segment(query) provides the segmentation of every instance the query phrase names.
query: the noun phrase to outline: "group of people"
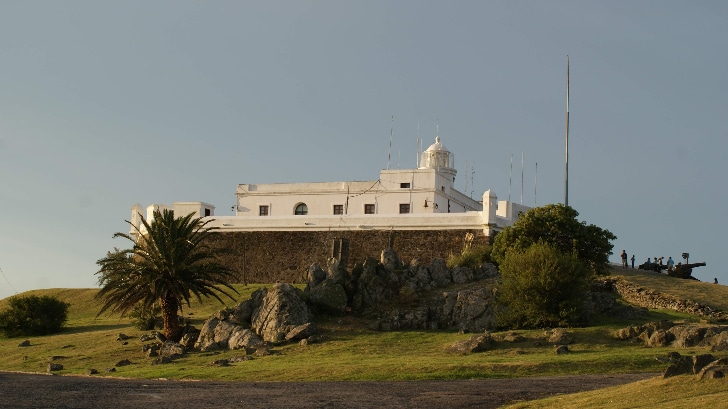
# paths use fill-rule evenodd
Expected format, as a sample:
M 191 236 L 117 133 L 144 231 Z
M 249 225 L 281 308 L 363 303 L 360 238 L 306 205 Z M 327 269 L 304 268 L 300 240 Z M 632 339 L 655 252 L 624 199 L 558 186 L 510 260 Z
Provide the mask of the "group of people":
M 657 266 L 657 271 L 661 272 L 665 267 L 669 273 L 675 268 L 675 262 L 670 256 L 664 265 L 663 262 L 664 257 L 654 257 L 652 262 L 649 256 L 645 263 L 648 266 L 652 265 Z M 623 269 L 628 267 L 628 255 L 624 249 L 621 254 L 622 265 Z M 633 254 L 630 259 L 631 261 L 631 268 L 635 268 L 635 255 Z M 678 262 L 678 266 L 682 263 Z

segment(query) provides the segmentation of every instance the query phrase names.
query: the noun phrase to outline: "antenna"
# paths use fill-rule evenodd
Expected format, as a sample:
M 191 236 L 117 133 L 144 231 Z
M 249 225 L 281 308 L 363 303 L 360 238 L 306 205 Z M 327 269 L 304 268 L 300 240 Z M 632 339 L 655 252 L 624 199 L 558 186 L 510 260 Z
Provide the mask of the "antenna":
M 522 206 L 523 202 L 523 197 L 524 179 L 524 154 L 522 151 L 522 162 L 521 181 L 521 198 L 520 203 Z
M 417 132 L 416 153 L 416 168 L 419 168 L 420 164 L 419 162 L 420 158 L 420 150 L 421 148 L 420 143 L 421 145 L 420 138 L 420 124 L 418 119 L 417 124 Z
M 568 207 L 568 169 L 569 147 L 569 86 L 570 72 L 569 57 L 567 54 L 567 69 L 566 92 L 566 140 L 565 163 L 565 194 L 564 205 Z
M 465 173 L 464 182 L 464 188 L 463 192 L 467 195 L 468 189 L 467 172 L 468 172 L 467 159 L 465 162 L 465 170 L 464 175 Z
M 537 206 L 537 180 L 538 164 L 536 161 L 535 166 L 535 175 L 534 194 L 534 205 Z
M 391 157 L 391 151 L 393 132 L 393 127 L 394 117 L 392 114 L 391 120 L 390 135 L 389 148 L 388 153 L 388 157 L 387 170 L 389 170 L 390 163 Z
M 471 165 L 471 187 L 470 198 L 472 199 L 474 191 L 474 180 L 473 182 L 474 177 L 474 173 L 475 173 L 474 169 L 474 165 Z
M 513 158 L 513 154 L 511 154 L 510 163 L 509 183 L 508 199 L 509 203 L 511 200 L 511 194 L 512 176 L 512 170 Z

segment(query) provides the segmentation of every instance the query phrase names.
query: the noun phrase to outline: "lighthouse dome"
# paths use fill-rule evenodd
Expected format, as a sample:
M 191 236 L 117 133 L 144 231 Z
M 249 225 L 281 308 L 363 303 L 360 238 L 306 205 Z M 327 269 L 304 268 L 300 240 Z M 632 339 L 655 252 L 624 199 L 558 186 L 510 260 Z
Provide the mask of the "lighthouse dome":
M 439 136 L 436 136 L 435 143 L 422 153 L 420 159 L 420 169 L 450 169 L 454 170 L 454 156 L 440 141 Z

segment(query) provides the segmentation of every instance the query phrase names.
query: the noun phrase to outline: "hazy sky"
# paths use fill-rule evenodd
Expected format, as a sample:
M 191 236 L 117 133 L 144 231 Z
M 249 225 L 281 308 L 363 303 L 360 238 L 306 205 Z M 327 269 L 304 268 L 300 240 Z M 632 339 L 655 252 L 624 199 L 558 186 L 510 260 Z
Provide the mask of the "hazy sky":
M 216 215 L 230 215 L 238 183 L 376 180 L 382 167 L 415 167 L 418 131 L 425 147 L 434 141 L 437 126 L 443 144 L 456 155 L 457 189 L 473 191 L 476 198 L 490 188 L 500 197 L 529 205 L 564 202 L 566 55 L 571 58 L 569 204 L 580 212 L 579 219 L 610 230 L 616 235 L 613 262 L 624 248 L 641 263 L 648 257 L 690 255 L 690 261 L 708 263 L 693 272 L 700 280 L 728 282 L 723 254 L 728 223 L 725 213 L 728 135 L 728 1 L 212 1 L 3 1 L 0 9 L 0 298 L 35 288 L 96 287 L 96 261 L 115 247 L 127 248 L 130 243 L 111 237 L 117 231 L 128 232 L 131 205 L 201 200 L 216 205 Z

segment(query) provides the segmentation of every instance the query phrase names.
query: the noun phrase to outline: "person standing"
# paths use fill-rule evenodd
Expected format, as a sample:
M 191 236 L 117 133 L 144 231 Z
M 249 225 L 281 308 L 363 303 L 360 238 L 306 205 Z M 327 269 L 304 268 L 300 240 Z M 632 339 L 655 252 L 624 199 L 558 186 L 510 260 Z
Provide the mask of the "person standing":
M 667 261 L 667 267 L 668 273 L 672 272 L 674 267 L 674 262 L 672 258 L 670 256 Z
M 628 267 L 627 266 L 627 254 L 625 250 L 623 250 L 621 254 L 622 266 L 624 268 Z
M 634 269 L 635 267 L 634 268 L 635 260 L 635 255 L 633 254 L 631 258 L 631 268 Z

